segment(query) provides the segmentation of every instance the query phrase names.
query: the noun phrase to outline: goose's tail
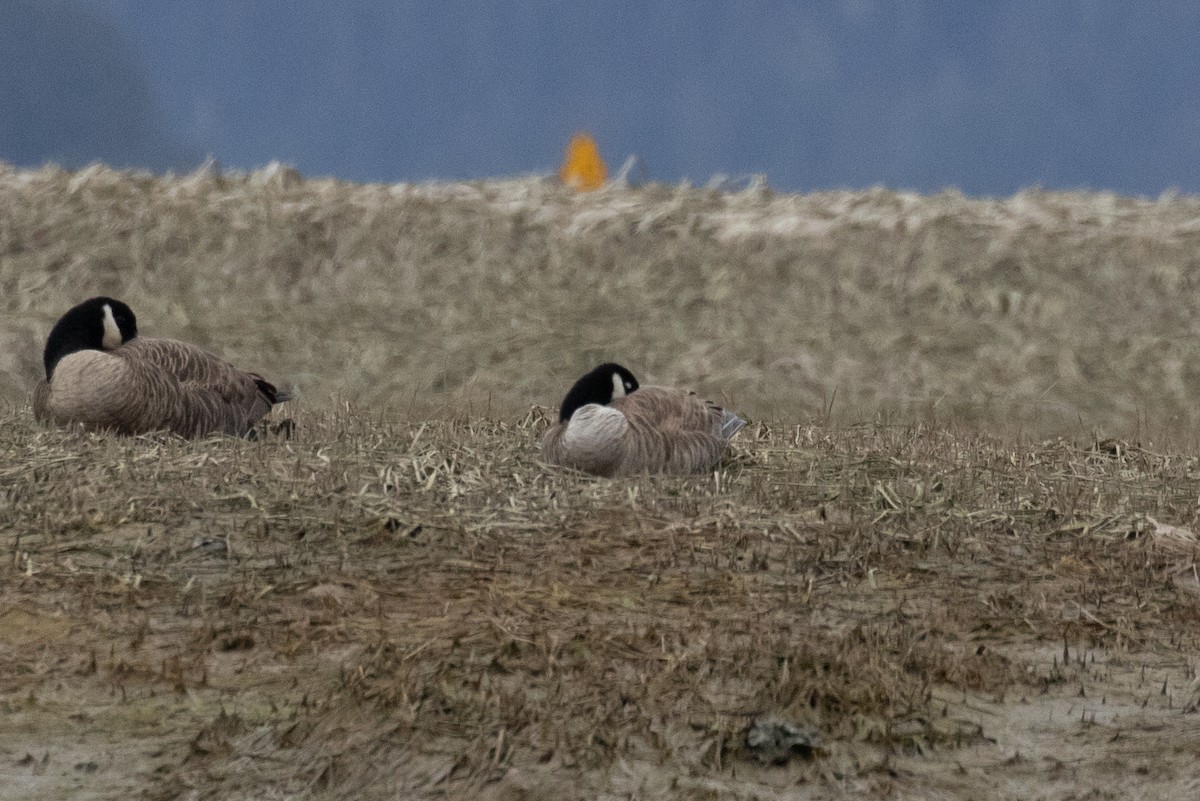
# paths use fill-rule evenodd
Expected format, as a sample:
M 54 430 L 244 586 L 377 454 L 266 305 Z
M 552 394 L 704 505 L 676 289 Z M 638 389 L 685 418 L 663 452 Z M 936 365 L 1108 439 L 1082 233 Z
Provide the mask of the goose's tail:
M 282 403 L 293 400 L 297 394 L 294 388 L 288 386 L 278 387 L 262 378 L 256 374 L 252 374 L 260 393 L 273 405 Z
M 729 440 L 740 430 L 746 425 L 746 421 L 739 417 L 734 413 L 728 410 L 722 409 L 721 435 L 724 439 Z

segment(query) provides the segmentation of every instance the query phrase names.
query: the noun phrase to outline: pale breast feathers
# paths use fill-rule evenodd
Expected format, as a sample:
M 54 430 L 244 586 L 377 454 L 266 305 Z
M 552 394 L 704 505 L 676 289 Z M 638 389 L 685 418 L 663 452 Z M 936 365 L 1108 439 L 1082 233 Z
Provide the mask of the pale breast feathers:
M 546 433 L 543 440 L 543 458 L 547 461 L 568 466 L 599 475 L 611 475 L 620 465 L 623 455 L 623 442 L 629 426 L 623 414 L 610 407 L 594 404 L 588 404 L 576 410 L 569 421 L 556 423 Z
M 41 381 L 35 390 L 34 411 L 35 419 L 62 424 L 77 422 L 89 428 L 111 428 L 123 431 L 123 422 L 131 412 L 138 414 L 137 399 L 131 396 L 131 373 L 127 362 L 111 353 L 95 350 L 83 350 L 69 355 L 60 360 L 55 368 L 52 382 Z

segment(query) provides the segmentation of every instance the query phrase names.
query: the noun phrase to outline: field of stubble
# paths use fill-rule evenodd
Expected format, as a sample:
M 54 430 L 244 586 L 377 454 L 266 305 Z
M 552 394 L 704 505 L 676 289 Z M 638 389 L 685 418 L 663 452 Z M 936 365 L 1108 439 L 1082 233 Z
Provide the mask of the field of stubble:
M 1200 581 L 1195 564 L 1200 468 L 1196 436 L 1200 346 L 1193 300 L 1200 277 L 1200 200 L 1028 192 L 999 202 L 874 190 L 797 196 L 653 186 L 576 196 L 536 179 L 390 187 L 305 180 L 285 170 L 161 179 L 94 168 L 81 172 L 0 170 L 0 798 L 260 799 L 493 798 L 1194 798 L 1200 790 Z M 293 439 L 181 441 L 161 436 L 127 439 L 39 428 L 26 408 L 48 326 L 71 303 L 102 291 L 130 302 L 145 334 L 189 339 L 300 388 Z M 691 385 L 752 418 L 720 472 L 692 478 L 587 479 L 540 465 L 535 444 L 551 410 L 576 374 L 605 358 L 619 358 L 645 380 Z M 747 727 L 767 719 L 790 721 L 820 741 L 776 765 L 747 743 Z

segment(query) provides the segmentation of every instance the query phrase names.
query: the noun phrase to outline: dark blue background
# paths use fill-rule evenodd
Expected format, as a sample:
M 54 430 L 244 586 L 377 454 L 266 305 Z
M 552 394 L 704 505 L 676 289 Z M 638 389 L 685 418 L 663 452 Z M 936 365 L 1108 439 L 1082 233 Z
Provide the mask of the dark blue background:
M 1108 189 L 1153 196 L 1168 188 L 1200 192 L 1200 3 L 1188 0 L 1147 3 L 1014 0 L 1007 2 L 714 2 L 710 0 L 623 0 L 583 3 L 543 0 L 483 3 L 369 0 L 6 0 L 0 4 L 0 159 L 28 165 L 52 159 L 73 167 L 95 159 L 156 169 L 189 169 L 210 154 L 226 167 L 256 167 L 278 158 L 310 175 L 329 174 L 360 181 L 476 178 L 552 170 L 574 129 L 593 131 L 611 168 L 637 153 L 652 179 L 705 181 L 715 174 L 765 173 L 771 185 L 784 190 L 881 185 L 931 191 L 952 185 L 972 194 L 1005 195 L 1025 186 Z

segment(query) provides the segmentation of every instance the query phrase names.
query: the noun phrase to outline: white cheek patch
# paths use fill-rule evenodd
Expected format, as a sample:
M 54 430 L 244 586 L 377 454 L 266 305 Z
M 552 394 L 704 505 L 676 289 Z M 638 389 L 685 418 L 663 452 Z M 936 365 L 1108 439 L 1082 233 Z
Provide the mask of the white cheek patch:
M 611 397 L 615 398 L 624 397 L 626 394 L 624 386 L 624 381 L 619 373 L 614 373 L 612 377 L 613 392 Z
M 113 350 L 119 347 L 122 343 L 122 335 L 116 322 L 110 305 L 106 303 L 103 307 L 104 316 L 103 319 L 103 332 L 102 345 L 105 350 Z

